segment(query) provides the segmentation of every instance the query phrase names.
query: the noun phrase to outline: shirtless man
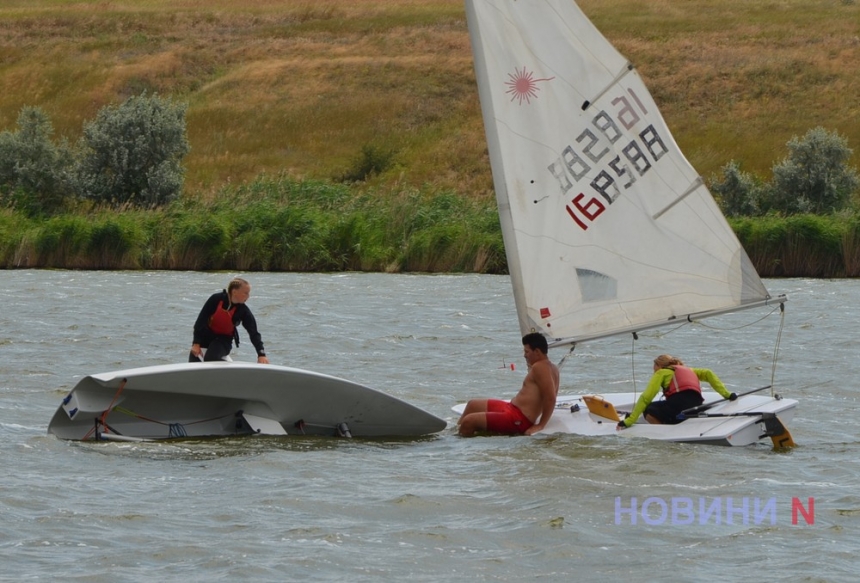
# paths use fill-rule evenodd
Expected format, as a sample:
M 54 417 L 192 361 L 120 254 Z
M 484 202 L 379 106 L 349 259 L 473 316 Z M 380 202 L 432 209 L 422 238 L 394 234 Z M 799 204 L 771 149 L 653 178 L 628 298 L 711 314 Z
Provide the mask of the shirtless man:
M 530 333 L 523 337 L 524 355 L 528 365 L 529 371 L 519 392 L 510 402 L 492 399 L 473 399 L 468 402 L 458 422 L 460 436 L 472 436 L 479 431 L 507 434 L 522 434 L 531 435 L 543 429 L 550 419 L 555 407 L 559 384 L 559 368 L 549 360 L 547 355 L 548 347 L 546 339 L 540 333 Z

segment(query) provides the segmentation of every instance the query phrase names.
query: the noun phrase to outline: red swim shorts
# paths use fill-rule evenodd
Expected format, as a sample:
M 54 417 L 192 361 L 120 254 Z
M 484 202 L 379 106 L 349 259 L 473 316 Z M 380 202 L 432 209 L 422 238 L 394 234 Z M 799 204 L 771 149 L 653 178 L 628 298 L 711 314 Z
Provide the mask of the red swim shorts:
M 487 410 L 486 414 L 487 426 L 487 430 L 494 433 L 511 434 L 522 434 L 534 424 L 522 413 L 519 408 L 506 401 L 490 399 L 487 402 Z

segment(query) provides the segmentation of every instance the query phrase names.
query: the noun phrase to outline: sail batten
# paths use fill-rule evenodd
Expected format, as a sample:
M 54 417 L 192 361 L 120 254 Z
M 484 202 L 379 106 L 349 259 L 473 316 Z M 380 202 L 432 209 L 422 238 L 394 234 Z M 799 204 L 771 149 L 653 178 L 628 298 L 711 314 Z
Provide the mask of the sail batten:
M 697 177 L 693 184 L 677 198 L 669 203 L 665 208 L 657 212 L 653 217 L 655 220 L 659 218 L 697 189 L 705 184 L 701 178 L 702 177 Z
M 583 103 L 582 108 L 583 111 L 587 110 L 592 104 L 598 100 L 615 85 L 629 72 L 633 70 L 633 67 L 632 63 L 627 63 L 620 73 L 614 78 L 610 84 L 601 91 L 593 99 L 587 100 Z
M 576 339 L 649 328 L 681 315 L 733 310 L 771 299 L 755 269 L 700 177 L 681 152 L 639 73 L 596 29 L 573 0 L 466 0 L 467 19 L 499 213 L 521 332 L 539 331 L 550 339 Z

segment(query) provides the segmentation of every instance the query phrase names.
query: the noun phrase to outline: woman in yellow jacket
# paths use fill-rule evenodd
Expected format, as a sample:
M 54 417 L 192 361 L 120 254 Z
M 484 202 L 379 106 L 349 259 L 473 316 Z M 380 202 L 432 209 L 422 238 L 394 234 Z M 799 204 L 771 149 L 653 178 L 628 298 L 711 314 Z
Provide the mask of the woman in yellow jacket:
M 625 419 L 619 422 L 618 429 L 624 429 L 632 426 L 643 412 L 648 423 L 665 424 L 675 424 L 680 422 L 678 416 L 682 411 L 702 404 L 703 400 L 700 381 L 705 381 L 719 394 L 729 400 L 736 400 L 736 393 L 730 393 L 716 375 L 708 369 L 686 367 L 680 359 L 664 354 L 654 359 L 654 373 L 645 390 L 638 400 L 631 414 Z M 652 402 L 662 389 L 664 400 Z

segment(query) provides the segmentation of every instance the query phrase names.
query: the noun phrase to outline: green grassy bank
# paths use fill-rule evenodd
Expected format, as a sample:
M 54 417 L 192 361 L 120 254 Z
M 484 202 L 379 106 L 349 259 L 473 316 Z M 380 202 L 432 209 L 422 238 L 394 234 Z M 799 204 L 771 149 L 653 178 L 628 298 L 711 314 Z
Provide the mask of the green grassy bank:
M 186 197 L 158 210 L 101 211 L 84 209 L 45 220 L 35 220 L 9 210 L 0 210 L 0 268 L 153 269 L 253 271 L 341 271 L 506 273 L 506 265 L 496 206 L 491 202 L 430 189 L 401 189 L 393 193 L 374 189 L 358 194 L 346 186 L 324 182 L 300 181 L 283 176 L 263 177 L 247 185 L 226 188 L 205 200 Z M 849 213 L 829 216 L 807 215 L 731 219 L 731 223 L 762 277 L 860 277 L 860 217 Z
M 247 185 L 226 188 L 206 200 L 186 197 L 158 210 L 81 211 L 36 221 L 8 210 L 0 212 L 0 267 L 12 268 L 153 269 L 268 271 L 291 271 L 474 272 L 497 273 L 505 271 L 504 253 L 495 206 L 452 193 L 427 190 L 402 189 L 393 194 L 372 190 L 357 194 L 344 185 L 319 182 L 299 182 L 283 177 L 263 177 Z

